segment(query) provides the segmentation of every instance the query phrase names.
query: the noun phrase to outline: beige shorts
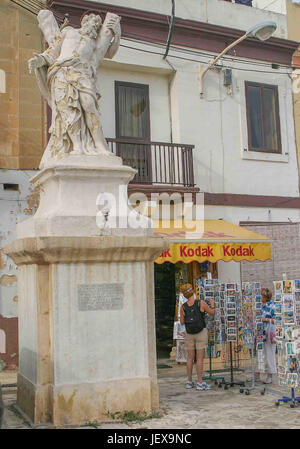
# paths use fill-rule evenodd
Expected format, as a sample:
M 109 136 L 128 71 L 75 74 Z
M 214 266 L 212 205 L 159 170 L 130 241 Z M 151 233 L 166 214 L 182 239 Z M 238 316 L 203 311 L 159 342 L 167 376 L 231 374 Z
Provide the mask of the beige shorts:
M 195 350 L 206 349 L 208 342 L 208 333 L 207 328 L 204 328 L 203 330 L 196 334 L 190 334 L 186 333 L 185 340 L 185 349 L 188 350 Z

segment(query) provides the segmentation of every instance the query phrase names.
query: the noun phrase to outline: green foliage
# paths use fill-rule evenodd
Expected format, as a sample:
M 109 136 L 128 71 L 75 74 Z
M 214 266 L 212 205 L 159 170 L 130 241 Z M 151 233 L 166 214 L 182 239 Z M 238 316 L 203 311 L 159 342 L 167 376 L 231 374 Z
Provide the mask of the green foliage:
M 4 370 L 6 366 L 6 364 L 3 359 L 0 358 L 0 372 Z
M 149 415 L 145 412 L 139 412 L 141 411 L 136 412 L 132 411 L 123 411 L 125 412 L 121 412 L 109 413 L 109 416 L 114 420 L 120 420 L 126 422 L 126 423 L 131 422 L 137 421 L 139 422 L 151 419 L 156 419 L 161 418 L 161 415 L 157 412 L 153 412 Z
M 99 423 L 96 421 L 93 421 L 86 423 L 87 428 L 88 427 L 92 427 L 97 428 L 99 427 Z

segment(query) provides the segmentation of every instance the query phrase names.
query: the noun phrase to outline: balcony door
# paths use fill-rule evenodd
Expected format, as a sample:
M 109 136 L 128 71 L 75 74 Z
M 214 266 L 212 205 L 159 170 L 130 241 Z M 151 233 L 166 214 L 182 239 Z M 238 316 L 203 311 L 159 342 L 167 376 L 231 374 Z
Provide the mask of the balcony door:
M 148 85 L 116 81 L 115 86 L 116 118 L 117 155 L 122 157 L 124 165 L 129 165 L 138 171 L 132 183 L 151 183 L 151 156 L 150 133 L 149 91 Z

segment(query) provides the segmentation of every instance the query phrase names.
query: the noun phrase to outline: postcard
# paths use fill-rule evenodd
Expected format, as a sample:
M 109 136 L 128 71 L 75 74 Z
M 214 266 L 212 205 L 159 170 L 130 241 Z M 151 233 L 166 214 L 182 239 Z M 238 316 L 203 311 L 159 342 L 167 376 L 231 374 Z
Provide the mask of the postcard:
M 187 359 L 185 346 L 184 341 L 177 341 L 176 350 L 176 361 L 179 362 L 186 362 Z
M 292 293 L 292 288 L 293 282 L 291 281 L 283 281 L 283 293 Z
M 287 345 L 287 354 L 290 355 L 296 355 L 296 347 L 294 342 L 288 342 Z
M 296 292 L 298 290 L 300 290 L 300 280 L 295 280 L 294 282 Z
M 281 314 L 282 312 L 282 304 L 275 304 L 275 309 L 274 307 L 275 313 L 276 314 Z
M 275 293 L 282 293 L 283 291 L 283 282 L 281 281 L 275 281 L 274 284 Z
M 292 356 L 289 356 L 287 359 L 286 367 L 288 372 L 294 373 L 292 372 L 297 372 L 298 366 L 297 358 Z
M 235 341 L 233 342 L 237 341 L 237 336 L 235 335 L 227 335 L 227 340 L 230 342 L 232 342 Z
M 213 297 L 214 295 L 214 291 L 210 290 L 205 290 L 204 294 L 205 294 L 206 297 Z
M 275 294 L 275 302 L 282 302 L 282 294 L 277 294 L 279 293 Z
M 294 298 L 293 294 L 284 294 L 282 297 L 284 305 L 285 304 L 293 304 L 294 300 Z
M 284 319 L 285 324 L 293 324 L 293 325 L 295 324 L 295 320 L 293 315 L 289 316 L 286 316 L 285 314 Z
M 236 321 L 229 321 L 227 324 L 227 328 L 229 329 L 230 328 L 235 328 L 236 326 Z
M 257 321 L 256 326 L 257 331 L 262 331 L 264 326 L 263 323 L 264 322 L 258 322 Z
M 212 279 L 205 279 L 204 282 L 205 286 L 212 286 L 214 284 L 214 280 Z
M 236 296 L 236 291 L 234 290 L 227 290 L 226 295 L 227 293 L 227 297 L 231 296 L 235 298 Z
M 228 309 L 227 310 L 227 315 L 235 315 L 236 314 L 236 310 L 234 309 L 230 309 L 232 308 Z
M 293 340 L 294 334 L 294 328 L 291 326 L 285 326 L 284 329 L 284 336 L 285 340 Z
M 173 337 L 174 340 L 182 340 L 184 339 L 186 334 L 185 325 L 181 325 L 179 321 L 175 321 L 177 322 L 174 322 L 174 326 Z
M 231 290 L 236 291 L 236 284 L 232 283 L 226 283 L 226 290 Z

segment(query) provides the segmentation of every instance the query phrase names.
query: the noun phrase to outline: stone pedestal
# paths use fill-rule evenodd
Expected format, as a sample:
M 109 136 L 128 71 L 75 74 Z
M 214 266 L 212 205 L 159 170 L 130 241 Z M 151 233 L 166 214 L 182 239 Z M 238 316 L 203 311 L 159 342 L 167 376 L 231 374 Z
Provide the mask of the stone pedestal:
M 7 246 L 4 251 L 18 264 L 19 324 L 19 347 L 20 357 L 18 381 L 18 404 L 35 424 L 51 422 L 57 426 L 85 424 L 90 421 L 101 421 L 110 418 L 111 413 L 129 411 L 145 411 L 149 413 L 158 407 L 158 391 L 156 373 L 156 355 L 153 262 L 169 244 L 165 239 L 151 236 L 149 229 L 106 229 L 106 235 L 101 235 L 101 230 L 95 225 L 97 212 L 96 197 L 101 192 L 117 192 L 117 187 L 120 183 L 126 186 L 135 173 L 130 167 L 124 167 L 114 158 L 108 167 L 99 160 L 86 157 L 91 164 L 70 163 L 57 167 L 47 167 L 34 178 L 34 183 L 39 182 L 41 187 L 41 201 L 39 209 L 33 218 L 18 225 L 18 240 Z M 127 207 L 127 194 L 120 201 Z

